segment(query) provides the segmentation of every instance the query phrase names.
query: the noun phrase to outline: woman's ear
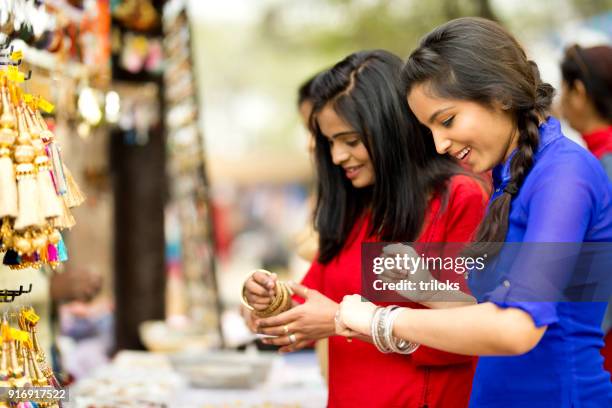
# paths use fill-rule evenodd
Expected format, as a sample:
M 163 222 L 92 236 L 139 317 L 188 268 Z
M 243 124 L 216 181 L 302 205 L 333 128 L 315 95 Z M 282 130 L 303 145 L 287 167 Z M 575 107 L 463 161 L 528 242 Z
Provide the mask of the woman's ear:
M 574 93 L 574 97 L 581 101 L 581 102 L 585 102 L 588 98 L 588 96 L 585 85 L 584 84 L 581 80 L 576 80 L 574 83 L 574 88 L 573 86 L 572 92 Z

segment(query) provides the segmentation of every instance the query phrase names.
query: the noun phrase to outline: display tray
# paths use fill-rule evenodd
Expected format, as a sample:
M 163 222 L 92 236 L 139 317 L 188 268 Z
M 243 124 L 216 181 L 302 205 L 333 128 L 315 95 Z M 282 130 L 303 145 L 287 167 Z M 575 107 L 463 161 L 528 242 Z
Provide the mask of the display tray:
M 170 360 L 175 370 L 186 378 L 192 387 L 203 388 L 226 388 L 246 389 L 253 388 L 265 381 L 270 371 L 274 357 L 270 355 L 251 355 L 239 352 L 225 351 L 205 352 L 207 353 L 186 352 L 170 356 Z

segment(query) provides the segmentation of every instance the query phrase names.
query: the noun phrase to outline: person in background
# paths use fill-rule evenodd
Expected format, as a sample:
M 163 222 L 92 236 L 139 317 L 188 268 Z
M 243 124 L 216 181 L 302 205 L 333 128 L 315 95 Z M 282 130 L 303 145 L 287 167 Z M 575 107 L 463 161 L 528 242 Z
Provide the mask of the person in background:
M 385 50 L 355 52 L 317 76 L 312 86 L 313 108 L 309 126 L 315 138 L 315 159 L 317 170 L 317 203 L 315 213 L 315 226 L 319 236 L 319 254 L 300 285 L 294 283 L 292 288 L 305 303 L 296 302 L 289 311 L 264 319 L 250 318 L 259 333 L 277 337 L 263 341 L 280 347 L 283 352 L 304 348 L 316 340 L 329 338 L 329 407 L 439 407 L 458 408 L 467 406 L 475 359 L 421 347 L 409 355 L 383 354 L 366 338 L 349 342 L 335 335 L 334 317 L 343 296 L 361 290 L 361 243 L 381 241 L 469 242 L 484 213 L 487 194 L 480 182 L 462 169 L 452 157 L 437 155 L 432 141 L 424 136 L 425 128 L 419 125 L 408 107 L 400 80 L 402 60 Z M 245 282 L 246 299 L 257 310 L 264 310 L 270 303 L 276 279 L 255 271 Z
M 575 283 L 578 262 L 572 248 L 584 247 L 587 242 L 603 243 L 612 242 L 612 188 L 603 169 L 592 155 L 562 134 L 559 122 L 548 114 L 554 89 L 540 79 L 537 67 L 527 56 L 515 38 L 497 23 L 482 18 L 460 18 L 444 24 L 426 35 L 408 59 L 403 70 L 408 104 L 419 120 L 431 130 L 429 137 L 441 155 L 456 157 L 477 172 L 493 169 L 495 191 L 472 248 L 493 258 L 484 270 L 471 270 L 468 283 L 479 304 L 453 308 L 422 310 L 402 307 L 382 318 L 375 304 L 363 301 L 359 295 L 345 296 L 340 308 L 337 331 L 347 336 L 370 333 L 375 315 L 381 318 L 376 322 L 398 339 L 460 354 L 479 356 L 470 399 L 470 407 L 532 408 L 612 407 L 612 386 L 609 375 L 603 368 L 601 323 L 607 303 L 598 301 L 558 301 L 558 294 L 580 290 L 583 281 Z M 499 246 L 503 243 L 523 243 L 520 254 L 507 253 L 512 244 Z M 607 277 L 588 283 L 609 284 L 609 273 Z
M 308 131 L 307 147 L 310 157 L 314 159 L 315 141 L 315 137 L 310 131 L 309 126 L 309 122 L 313 107 L 313 102 L 312 85 L 317 76 L 315 75 L 302 84 L 298 90 L 298 95 L 297 104 L 300 117 L 304 126 Z M 296 236 L 294 240 L 294 245 L 295 251 L 301 258 L 310 263 L 314 261 L 318 250 L 318 236 L 314 228 L 312 220 L 310 218 L 304 227 Z M 316 197 L 312 192 L 308 198 L 308 207 L 313 210 L 316 203 Z
M 562 114 L 572 128 L 580 133 L 588 148 L 600 161 L 612 181 L 612 46 L 605 45 L 583 48 L 578 45 L 573 45 L 566 49 L 561 65 L 562 81 L 560 104 Z M 605 335 L 605 345 L 602 351 L 605 368 L 612 374 L 612 308 L 608 307 L 602 326 Z

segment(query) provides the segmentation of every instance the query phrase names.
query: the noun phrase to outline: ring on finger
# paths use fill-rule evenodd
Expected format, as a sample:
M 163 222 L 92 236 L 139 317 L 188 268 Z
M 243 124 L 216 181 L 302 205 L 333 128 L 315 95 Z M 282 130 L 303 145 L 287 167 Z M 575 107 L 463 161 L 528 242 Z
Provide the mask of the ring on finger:
M 290 334 L 288 337 L 289 340 L 291 344 L 294 344 L 296 342 L 296 338 L 295 334 Z
M 288 335 L 289 333 L 289 329 L 288 325 L 284 325 L 283 328 L 285 334 Z

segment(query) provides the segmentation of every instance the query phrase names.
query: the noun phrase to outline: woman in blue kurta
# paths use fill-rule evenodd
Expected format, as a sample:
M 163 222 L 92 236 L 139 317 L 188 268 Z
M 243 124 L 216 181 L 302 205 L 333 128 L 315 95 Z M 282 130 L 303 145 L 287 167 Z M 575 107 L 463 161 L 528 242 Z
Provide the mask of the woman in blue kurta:
M 581 281 L 579 274 L 580 256 L 578 249 L 592 243 L 612 242 L 612 187 L 602 167 L 591 154 L 562 135 L 558 121 L 547 114 L 552 95 L 551 86 L 541 82 L 535 64 L 529 61 L 517 41 L 495 22 L 476 18 L 462 18 L 447 23 L 426 36 L 408 60 L 404 69 L 409 105 L 421 123 L 429 128 L 439 153 L 451 155 L 477 172 L 493 170 L 495 192 L 477 236 L 477 250 L 495 255 L 485 270 L 470 272 L 468 281 L 478 304 L 433 310 L 400 309 L 390 324 L 395 337 L 447 351 L 480 356 L 470 402 L 471 407 L 612 407 L 612 386 L 599 351 L 603 343 L 600 326 L 606 303 L 569 301 L 560 295 L 575 292 L 589 282 L 603 289 L 611 278 L 601 278 L 596 282 Z M 370 334 L 376 306 L 354 295 L 345 297 L 338 316 L 337 330 L 343 335 Z M 517 257 L 507 256 L 514 242 L 523 245 Z M 500 252 L 498 242 L 506 242 Z

